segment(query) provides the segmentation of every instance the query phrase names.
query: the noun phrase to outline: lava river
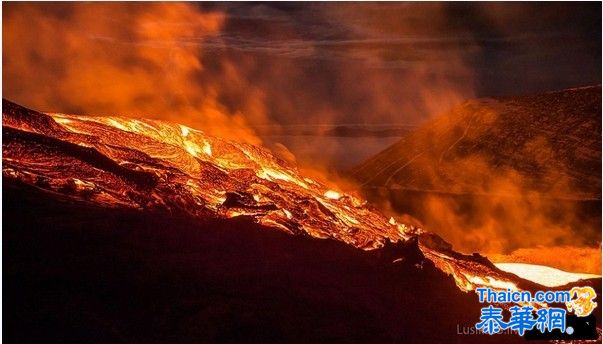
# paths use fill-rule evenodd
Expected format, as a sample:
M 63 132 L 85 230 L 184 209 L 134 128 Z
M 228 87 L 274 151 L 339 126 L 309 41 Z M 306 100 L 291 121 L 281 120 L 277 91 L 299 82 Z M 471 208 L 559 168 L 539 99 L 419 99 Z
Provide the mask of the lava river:
M 380 249 L 387 241 L 396 242 L 418 237 L 422 253 L 441 270 L 453 276 L 460 289 L 468 291 L 480 286 L 489 286 L 499 289 L 532 289 L 539 286 L 499 269 L 480 255 L 467 256 L 454 252 L 448 244 L 435 235 L 385 216 L 358 197 L 327 187 L 323 182 L 302 176 L 297 169 L 261 147 L 225 140 L 182 125 L 152 120 L 115 117 L 96 117 L 39 113 L 3 100 L 3 177 L 71 198 L 105 207 L 120 207 L 181 213 L 200 218 L 229 218 L 246 215 L 259 224 L 295 235 L 306 235 L 316 238 L 338 240 L 365 250 Z

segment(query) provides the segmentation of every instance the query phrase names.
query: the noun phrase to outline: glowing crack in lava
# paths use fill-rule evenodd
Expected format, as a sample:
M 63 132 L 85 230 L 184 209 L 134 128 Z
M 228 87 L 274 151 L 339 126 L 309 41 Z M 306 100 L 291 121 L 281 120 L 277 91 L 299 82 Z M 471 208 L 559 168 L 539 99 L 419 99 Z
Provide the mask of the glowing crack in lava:
M 159 210 L 185 214 L 199 218 L 228 218 L 245 215 L 262 225 L 292 234 L 334 239 L 365 250 L 379 249 L 387 242 L 405 241 L 418 236 L 422 253 L 441 270 L 452 275 L 461 289 L 467 291 L 483 286 L 517 289 L 522 281 L 513 275 L 501 271 L 482 257 L 460 255 L 434 240 L 421 241 L 423 237 L 440 238 L 434 235 L 386 217 L 356 196 L 331 189 L 319 181 L 301 176 L 297 169 L 260 147 L 221 139 L 182 125 L 152 120 L 115 117 L 94 117 L 38 113 L 3 100 L 3 177 L 74 199 L 106 207 L 124 207 L 145 210 Z

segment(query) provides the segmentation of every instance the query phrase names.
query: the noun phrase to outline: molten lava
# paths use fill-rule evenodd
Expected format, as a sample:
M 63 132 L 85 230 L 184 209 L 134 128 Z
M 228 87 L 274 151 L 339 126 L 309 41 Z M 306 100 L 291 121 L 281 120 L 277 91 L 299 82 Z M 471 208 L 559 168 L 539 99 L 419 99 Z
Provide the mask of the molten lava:
M 3 176 L 69 198 L 105 207 L 121 207 L 182 213 L 202 219 L 247 216 L 262 225 L 292 234 L 334 239 L 367 250 L 378 249 L 387 242 L 405 241 L 417 236 L 421 239 L 427 234 L 422 230 L 386 217 L 358 197 L 328 188 L 324 183 L 301 175 L 297 169 L 260 147 L 221 139 L 182 125 L 150 120 L 115 117 L 94 117 L 38 113 L 3 100 Z M 499 289 L 518 289 L 523 281 L 498 269 L 483 257 L 461 255 L 441 245 L 419 241 L 424 255 L 440 269 L 452 275 L 461 289 L 467 291 L 479 286 L 488 286 Z M 431 239 L 438 236 L 428 234 Z
M 244 215 L 253 217 L 258 223 L 294 234 L 307 234 L 314 237 L 340 240 L 360 248 L 371 249 L 383 246 L 385 240 L 407 240 L 413 233 L 413 228 L 390 223 L 389 219 L 367 206 L 356 197 L 331 190 L 319 181 L 302 177 L 295 168 L 263 148 L 209 136 L 200 131 L 182 125 L 150 120 L 141 120 L 116 117 L 89 117 L 60 114 L 38 114 L 6 103 L 3 115 L 5 140 L 3 174 L 40 187 L 106 206 L 124 206 L 141 209 L 161 209 L 184 212 L 194 216 L 234 217 Z
M 546 266 L 533 264 L 517 263 L 496 263 L 496 267 L 504 271 L 515 274 L 520 277 L 540 284 L 549 287 L 555 287 L 578 281 L 584 279 L 601 278 L 601 275 L 582 273 L 573 273 Z

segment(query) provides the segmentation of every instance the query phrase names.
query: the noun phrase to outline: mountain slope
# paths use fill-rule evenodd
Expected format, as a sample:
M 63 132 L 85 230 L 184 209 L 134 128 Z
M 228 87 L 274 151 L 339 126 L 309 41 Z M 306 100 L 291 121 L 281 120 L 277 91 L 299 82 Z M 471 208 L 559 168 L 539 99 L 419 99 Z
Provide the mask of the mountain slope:
M 479 252 L 487 254 L 507 254 L 520 248 L 566 246 L 600 248 L 601 236 L 601 86 L 593 86 L 546 93 L 537 95 L 470 100 L 420 127 L 380 153 L 353 169 L 350 174 L 360 184 L 365 197 L 385 209 L 393 209 L 393 213 L 413 215 L 425 228 L 437 233 L 463 252 Z M 600 273 L 600 263 L 586 264 L 599 270 L 587 270 L 569 262 L 556 268 L 569 271 Z
M 366 186 L 397 188 L 454 193 L 488 193 L 493 188 L 492 177 L 506 174 L 521 187 L 564 199 L 601 199 L 601 86 L 595 86 L 530 96 L 483 99 L 468 101 L 444 115 L 424 125 L 385 150 L 353 169 L 352 174 Z

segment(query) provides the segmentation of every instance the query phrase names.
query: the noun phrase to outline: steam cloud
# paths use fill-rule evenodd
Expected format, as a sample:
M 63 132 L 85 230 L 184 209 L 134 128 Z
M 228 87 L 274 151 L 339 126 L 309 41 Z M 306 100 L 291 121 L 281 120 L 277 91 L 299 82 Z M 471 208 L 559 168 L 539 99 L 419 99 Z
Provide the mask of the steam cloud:
M 444 31 L 447 21 L 441 5 L 407 6 L 384 7 L 372 5 L 310 5 L 292 12 L 259 5 L 241 9 L 216 6 L 207 8 L 185 3 L 157 4 L 4 4 L 4 67 L 3 84 L 6 98 L 43 111 L 150 116 L 182 122 L 232 137 L 259 143 L 251 127 L 300 123 L 415 123 L 441 112 L 460 101 L 473 95 L 472 72 L 465 64 L 466 53 L 477 48 L 471 45 L 471 37 L 458 41 L 442 37 L 433 42 L 425 35 Z M 298 22 L 289 20 L 294 14 Z
M 205 37 L 218 34 L 224 22 L 223 14 L 216 12 L 203 12 L 188 4 L 179 3 L 125 4 L 78 3 L 74 4 L 13 4 L 5 6 L 3 32 L 4 46 L 3 85 L 6 97 L 44 111 L 61 111 L 74 113 L 130 115 L 140 117 L 156 116 L 161 119 L 172 119 L 222 135 L 256 143 L 261 141 L 246 125 L 247 118 L 264 115 L 256 107 L 255 89 L 249 90 L 249 100 L 236 111 L 229 110 L 219 100 L 222 89 L 220 83 L 206 78 L 202 43 Z M 228 61 L 222 61 L 222 67 L 229 82 L 238 83 L 242 78 Z

